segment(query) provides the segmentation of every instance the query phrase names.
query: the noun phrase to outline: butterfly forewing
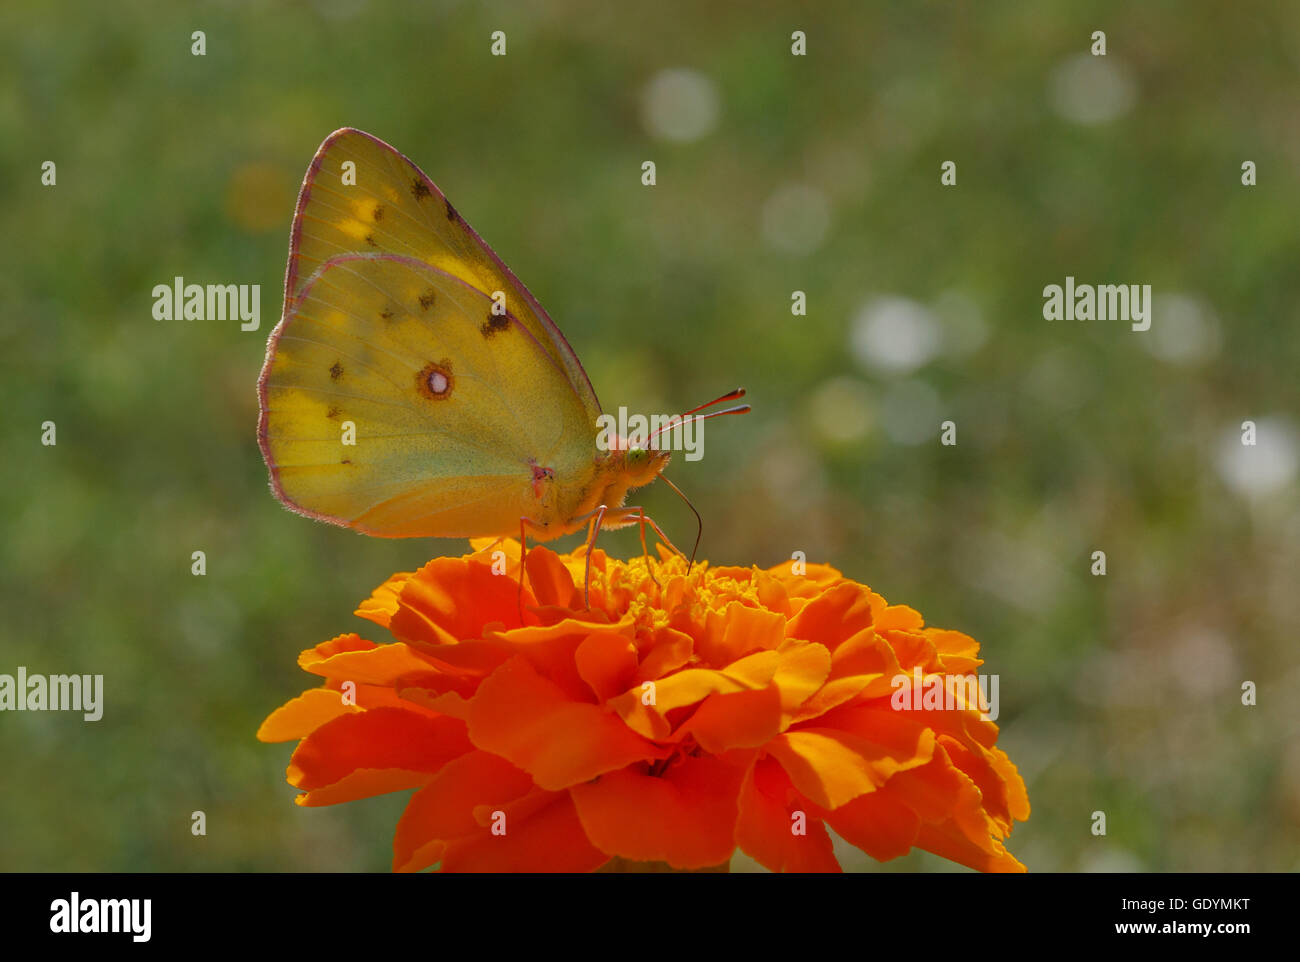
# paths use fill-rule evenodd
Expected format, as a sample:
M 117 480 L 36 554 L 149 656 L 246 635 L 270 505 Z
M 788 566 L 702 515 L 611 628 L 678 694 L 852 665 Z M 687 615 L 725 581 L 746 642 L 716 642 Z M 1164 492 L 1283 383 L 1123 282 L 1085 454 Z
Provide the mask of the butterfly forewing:
M 319 148 L 302 187 L 295 216 L 286 284 L 286 313 L 313 273 L 332 257 L 349 252 L 390 253 L 418 259 L 457 278 L 488 296 L 500 290 L 507 309 L 565 373 L 567 384 L 593 420 L 600 412 L 596 396 L 574 352 L 529 292 L 470 227 L 441 192 L 417 166 L 392 147 L 364 132 L 348 128 L 334 132 Z

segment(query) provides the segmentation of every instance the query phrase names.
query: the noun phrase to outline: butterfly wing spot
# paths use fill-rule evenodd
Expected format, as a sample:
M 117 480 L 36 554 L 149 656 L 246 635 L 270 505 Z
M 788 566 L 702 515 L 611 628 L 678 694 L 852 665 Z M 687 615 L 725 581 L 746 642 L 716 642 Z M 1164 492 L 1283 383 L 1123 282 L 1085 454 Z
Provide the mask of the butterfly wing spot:
M 430 195 L 430 189 L 423 179 L 417 177 L 412 180 L 411 191 L 416 200 L 422 200 Z
M 372 215 L 372 219 L 376 222 L 383 220 L 385 210 L 383 204 L 377 204 L 374 209 Z
M 417 389 L 421 395 L 431 400 L 445 400 L 450 396 L 454 387 L 454 377 L 449 359 L 444 358 L 439 362 L 430 362 L 416 374 Z
M 365 241 L 369 246 L 373 247 L 377 247 L 378 245 L 372 233 L 365 236 Z
M 480 326 L 480 330 L 484 338 L 490 338 L 503 331 L 509 327 L 509 319 L 507 315 L 489 314 L 488 319 L 485 323 Z
M 419 295 L 418 301 L 422 310 L 427 311 L 433 306 L 436 300 L 436 293 L 433 287 L 429 287 L 423 294 Z
M 326 415 L 328 419 L 335 420 L 339 418 L 341 414 L 341 410 L 336 406 L 330 406 Z
M 329 368 L 330 379 L 336 381 L 341 378 L 344 372 L 341 362 L 337 361 Z
M 449 221 L 456 221 L 458 217 L 458 213 L 452 204 L 444 198 L 446 209 L 446 216 Z
M 343 465 L 351 465 L 352 463 L 351 459 L 344 458 L 346 459 L 342 459 L 340 463 Z
M 391 308 L 385 308 L 379 312 L 379 317 L 383 320 L 387 321 L 392 319 L 395 315 Z

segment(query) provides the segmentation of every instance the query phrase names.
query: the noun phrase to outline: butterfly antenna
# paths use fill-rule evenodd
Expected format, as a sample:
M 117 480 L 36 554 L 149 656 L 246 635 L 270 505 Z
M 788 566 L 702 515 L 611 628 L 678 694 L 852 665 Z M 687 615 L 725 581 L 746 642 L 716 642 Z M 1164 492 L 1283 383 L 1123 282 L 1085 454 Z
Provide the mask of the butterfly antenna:
M 648 435 L 647 442 L 665 431 L 669 431 L 681 426 L 690 421 L 696 421 L 724 415 L 748 413 L 752 409 L 750 405 L 746 404 L 704 414 L 696 413 L 721 402 L 740 398 L 744 396 L 746 392 L 744 388 L 738 388 L 713 400 L 674 417 L 665 424 Z
M 689 560 L 687 573 L 689 576 L 702 536 L 702 518 L 689 499 L 670 479 L 660 473 L 659 478 L 665 482 L 688 506 L 697 517 L 697 537 Z

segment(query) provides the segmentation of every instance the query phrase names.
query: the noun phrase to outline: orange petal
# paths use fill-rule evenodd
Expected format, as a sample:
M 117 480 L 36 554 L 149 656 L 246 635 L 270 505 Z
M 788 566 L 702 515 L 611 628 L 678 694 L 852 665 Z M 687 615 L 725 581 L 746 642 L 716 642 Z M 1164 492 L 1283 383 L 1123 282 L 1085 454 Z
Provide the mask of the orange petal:
M 619 713 L 629 727 L 649 738 L 666 739 L 671 733 L 673 727 L 668 717 L 670 711 L 699 703 L 714 693 L 728 693 L 766 688 L 780 664 L 780 655 L 774 651 L 762 651 L 746 657 L 722 670 L 708 669 L 688 669 L 674 673 L 653 683 L 653 689 L 640 685 L 609 700 L 608 705 Z
M 735 838 L 740 848 L 769 870 L 775 872 L 841 872 L 840 867 L 824 825 L 809 811 L 787 802 L 794 789 L 782 767 L 772 759 L 764 758 L 756 762 L 748 772 L 739 794 Z M 805 834 L 795 834 L 796 826 L 804 827 Z M 802 811 L 802 819 L 795 818 Z
M 302 793 L 295 797 L 296 804 L 308 807 L 315 807 L 349 802 L 368 797 L 416 788 L 426 783 L 431 777 L 430 773 L 393 768 L 377 769 L 362 768 L 353 771 L 329 785 L 307 792 Z
M 582 677 L 575 660 L 577 649 L 588 639 L 594 636 L 610 637 L 623 644 L 631 644 L 635 626 L 630 618 L 618 623 L 603 625 L 568 619 L 551 626 L 533 626 L 521 628 L 505 633 L 493 633 L 492 638 L 500 642 L 506 650 L 523 656 L 538 673 L 562 689 L 572 701 L 592 701 L 592 693 L 589 685 Z
M 707 697 L 691 717 L 672 734 L 673 741 L 679 741 L 689 734 L 709 753 L 718 754 L 732 749 L 761 747 L 779 733 L 782 719 L 782 705 L 780 691 L 772 685 L 763 689 L 726 693 L 716 693 Z
M 913 720 L 900 718 L 888 709 L 850 715 L 858 710 L 841 708 L 821 718 L 817 727 L 804 727 L 781 734 L 768 746 L 768 751 L 780 761 L 798 790 L 824 808 L 834 809 L 884 783 L 897 772 L 925 764 L 934 755 L 935 733 Z
M 349 680 L 359 684 L 391 686 L 395 679 L 406 673 L 431 670 L 431 663 L 417 655 L 408 645 L 398 642 L 365 649 L 338 652 L 303 666 L 307 671 L 332 679 Z
M 591 872 L 608 860 L 608 856 L 591 844 L 576 813 L 574 804 L 568 793 L 547 794 L 542 804 L 522 818 L 509 814 L 513 806 L 506 806 L 505 835 L 492 835 L 489 830 L 482 830 L 478 836 L 461 839 L 448 844 L 442 856 L 441 871 L 449 872 Z
M 432 718 L 413 711 L 385 707 L 340 716 L 324 724 L 303 740 L 293 754 L 288 770 L 288 780 L 296 787 L 309 791 L 333 784 L 357 769 L 399 769 L 407 771 L 434 773 L 449 760 L 471 749 L 462 721 L 446 717 Z
M 482 683 L 469 706 L 469 736 L 476 747 L 497 754 L 530 773 L 538 785 L 547 790 L 558 790 L 637 761 L 662 757 L 663 751 L 633 732 L 615 715 L 596 705 L 572 702 L 557 685 L 538 674 L 524 658 L 517 655 Z
M 786 619 L 782 614 L 744 605 L 739 602 L 730 602 L 723 611 L 710 610 L 706 617 L 705 627 L 695 646 L 695 651 L 709 667 L 724 668 L 752 652 L 776 649 L 786 638 Z
M 692 869 L 716 865 L 729 858 L 735 849 L 734 830 L 737 814 L 737 798 L 745 770 L 710 756 L 689 757 L 669 767 L 662 776 L 654 777 L 624 769 L 610 773 L 593 782 L 576 785 L 570 790 L 586 833 L 596 847 L 607 853 L 638 861 L 664 861 L 676 868 Z
M 345 703 L 340 693 L 329 689 L 319 688 L 309 690 L 275 710 L 264 720 L 257 733 L 257 739 L 266 742 L 280 742 L 301 739 L 322 725 L 340 715 L 362 711 L 358 707 Z
M 857 797 L 835 810 L 823 813 L 826 823 L 845 840 L 878 861 L 887 861 L 907 853 L 916 842 L 922 821 L 913 809 L 891 791 L 895 779 L 891 779 L 883 788 Z
M 876 613 L 874 624 L 878 631 L 891 630 L 898 630 L 909 631 L 919 629 L 923 626 L 924 620 L 920 613 L 906 605 L 890 605 Z
M 578 646 L 574 653 L 574 659 L 578 673 L 600 703 L 633 686 L 638 665 L 637 649 L 632 640 L 624 635 L 590 634 Z
M 537 606 L 553 606 L 571 609 L 578 608 L 581 596 L 568 569 L 555 553 L 547 549 L 539 547 L 529 549 L 526 562 L 526 584 L 532 591 Z
M 767 610 L 777 612 L 789 618 L 794 614 L 791 604 L 788 590 L 783 582 L 768 572 L 756 569 L 753 581 L 760 605 Z
M 918 832 L 917 845 L 933 853 L 982 872 L 1026 872 L 1026 867 L 1007 851 L 1001 842 L 994 840 L 992 844 L 993 852 L 988 852 L 974 844 L 951 822 L 934 824 L 923 824 Z
M 831 588 L 807 603 L 789 623 L 786 632 L 788 637 L 823 643 L 833 651 L 840 643 L 874 623 L 873 611 L 884 611 L 885 601 L 861 584 L 845 581 Z
M 1002 752 L 977 746 L 976 752 L 946 735 L 940 737 L 939 741 L 953 765 L 971 779 L 978 788 L 983 798 L 983 807 L 1005 832 L 1010 831 L 1013 819 L 1023 821 L 1028 817 L 1028 802 L 1023 783 L 1014 767 Z
M 399 595 L 406 582 L 413 576 L 413 572 L 400 572 L 393 575 L 373 591 L 370 597 L 361 603 L 354 613 L 387 628 L 393 613 L 397 610 Z
M 935 671 L 939 667 L 937 654 L 932 643 L 922 634 L 896 629 L 888 629 L 877 626 L 876 633 L 887 642 L 893 650 L 902 671 L 910 672 L 914 666 L 920 666 L 924 672 Z
M 934 646 L 939 656 L 941 669 L 947 674 L 964 674 L 975 671 L 984 662 L 978 657 L 979 643 L 969 636 L 957 631 L 930 628 L 923 631 L 924 635 Z
M 652 631 L 639 648 L 644 653 L 634 681 L 637 685 L 648 680 L 656 680 L 678 670 L 687 664 L 693 656 L 695 643 L 692 636 L 684 632 L 668 627 L 662 627 Z
M 526 794 L 534 786 L 531 777 L 505 760 L 486 752 L 474 750 L 448 762 L 423 788 L 413 794 L 398 824 L 394 839 L 393 871 L 418 871 L 439 860 L 448 841 L 479 834 L 483 831 L 473 816 L 475 807 L 482 804 L 502 804 Z
M 818 643 L 806 643 L 793 640 L 784 643 L 779 651 L 780 660 L 772 684 L 780 691 L 782 711 L 787 724 L 797 709 L 822 687 L 830 672 L 832 664 L 831 653 L 825 646 Z
M 468 723 L 469 711 L 469 702 L 457 692 L 444 692 L 440 694 L 418 687 L 416 688 L 398 688 L 397 695 L 403 702 L 407 702 L 426 710 L 460 719 Z
M 519 586 L 513 579 L 494 574 L 490 565 L 450 558 L 437 558 L 425 565 L 408 580 L 401 591 L 398 610 L 392 615 L 389 628 L 396 637 L 422 649 L 480 637 L 486 625 L 498 621 L 508 628 L 519 627 Z M 523 593 L 523 604 L 530 605 L 536 603 L 526 587 Z
M 340 652 L 368 650 L 377 647 L 376 643 L 362 638 L 354 633 L 347 633 L 332 638 L 300 653 L 298 660 L 299 667 L 306 671 L 311 671 L 314 666 Z

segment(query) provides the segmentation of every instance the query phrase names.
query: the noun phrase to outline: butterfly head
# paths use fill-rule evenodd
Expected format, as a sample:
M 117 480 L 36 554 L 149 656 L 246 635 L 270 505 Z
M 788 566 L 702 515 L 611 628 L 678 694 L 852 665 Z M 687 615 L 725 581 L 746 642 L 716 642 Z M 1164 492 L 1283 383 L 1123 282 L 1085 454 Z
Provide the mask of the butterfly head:
M 623 473 L 630 483 L 630 487 L 635 488 L 648 484 L 658 477 L 671 458 L 671 452 L 651 447 L 634 445 L 626 448 L 621 452 Z

